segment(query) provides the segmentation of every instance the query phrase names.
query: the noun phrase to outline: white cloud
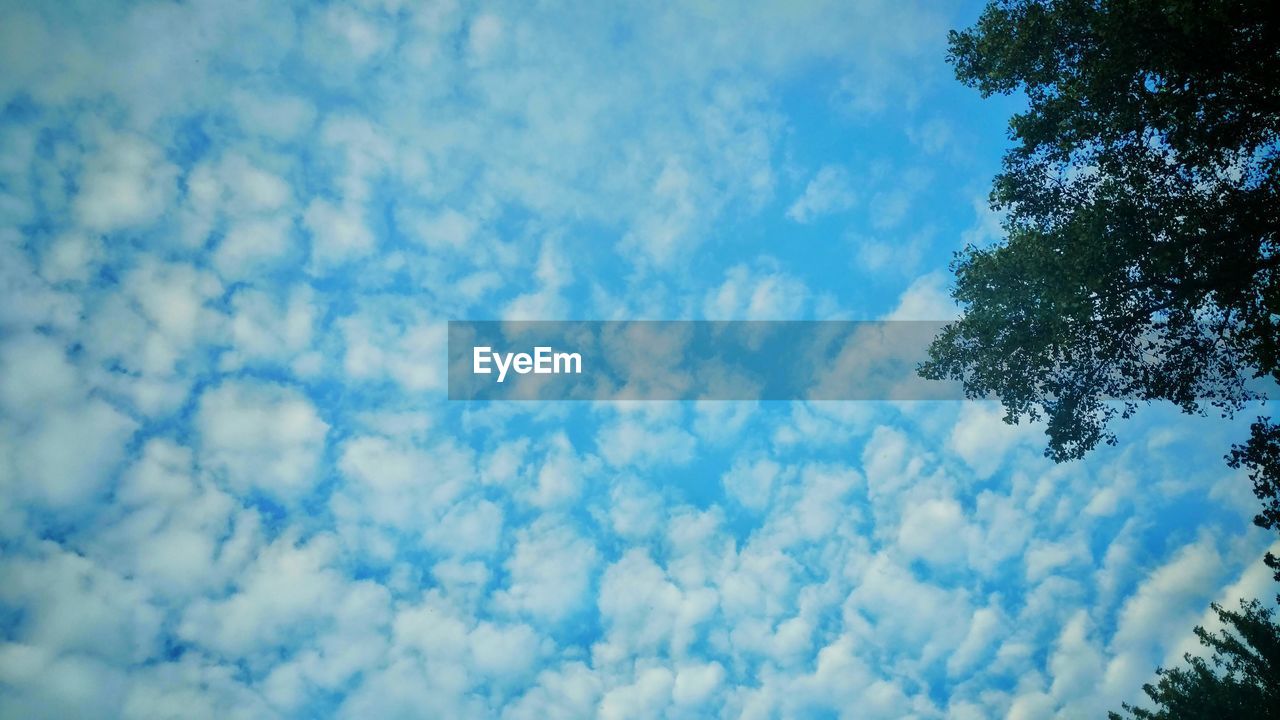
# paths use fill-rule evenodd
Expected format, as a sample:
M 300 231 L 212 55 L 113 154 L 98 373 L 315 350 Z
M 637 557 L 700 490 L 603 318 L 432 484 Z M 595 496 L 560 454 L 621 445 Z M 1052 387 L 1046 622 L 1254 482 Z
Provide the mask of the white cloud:
M 695 663 L 682 666 L 677 671 L 672 692 L 674 703 L 683 706 L 696 706 L 710 701 L 721 687 L 727 674 L 720 663 L 713 661 L 708 663 Z
M 310 348 L 318 313 L 314 291 L 304 285 L 298 285 L 289 290 L 286 297 L 277 299 L 265 292 L 254 289 L 243 289 L 236 292 L 230 300 L 232 313 L 227 328 L 234 346 L 221 360 L 225 369 L 234 369 L 259 362 L 286 364 Z
M 572 661 L 539 673 L 536 685 L 516 701 L 504 708 L 502 716 L 514 720 L 534 720 L 561 715 L 568 717 L 590 717 L 595 711 L 601 689 L 601 678 L 582 662 Z
M 529 626 L 524 624 L 499 625 L 482 621 L 469 635 L 470 648 L 477 672 L 505 683 L 514 683 L 533 671 L 540 654 L 540 638 Z
M 375 246 L 375 238 L 365 223 L 362 207 L 353 203 L 337 205 L 327 200 L 317 199 L 309 204 L 303 216 L 304 225 L 310 230 L 312 240 L 311 257 L 317 271 L 322 271 L 332 266 L 367 255 Z
M 338 467 L 351 484 L 334 498 L 335 513 L 354 522 L 370 522 L 387 525 L 404 531 L 421 532 L 426 521 L 435 522 L 464 494 L 468 482 L 474 473 L 474 458 L 448 441 L 424 448 L 410 443 L 377 436 L 359 436 L 346 441 L 341 448 Z
M 414 226 L 414 239 L 431 248 L 448 248 L 456 250 L 465 249 L 478 229 L 477 221 L 452 208 L 447 208 L 439 213 L 423 220 Z
M 160 599 L 190 598 L 199 593 L 225 587 L 231 577 L 242 569 L 259 546 L 261 525 L 257 514 L 242 509 L 230 496 L 196 477 L 191 450 L 167 440 L 153 438 L 144 446 L 138 459 L 123 473 L 115 495 L 118 505 L 88 550 L 103 566 L 143 582 Z
M 1266 573 L 1242 573 L 1263 540 L 1206 516 L 1191 520 L 1206 539 L 1177 554 L 1183 531 L 1164 518 L 1182 449 L 1144 426 L 1124 463 L 1174 457 L 1125 476 L 1108 450 L 1068 471 L 1038 460 L 1041 438 L 1015 434 L 972 407 L 817 403 L 604 413 L 559 405 L 485 407 L 442 402 L 445 317 L 718 317 L 755 319 L 839 315 L 830 276 L 860 298 L 862 290 L 823 249 L 752 259 L 780 177 L 792 179 L 806 129 L 786 100 L 820 66 L 842 80 L 838 105 L 919 128 L 911 141 L 964 172 L 933 109 L 915 105 L 943 70 L 921 62 L 940 51 L 946 14 L 917 3 L 787 3 L 749 9 L 708 6 L 481 14 L 457 4 L 367 0 L 300 14 L 285 6 L 202 3 L 13 10 L 0 25 L 0 104 L 13 107 L 0 135 L 0 387 L 0 538 L 4 538 L 0 716 L 398 717 L 739 716 L 978 717 L 1091 713 L 1113 698 L 1134 698 L 1156 663 L 1175 656 L 1208 597 L 1265 592 Z M 917 215 L 931 177 L 893 153 L 858 171 L 859 221 L 891 232 L 857 248 L 858 271 L 922 265 L 936 249 Z M 852 172 L 829 164 L 780 205 L 793 221 L 811 222 L 854 207 Z M 892 319 L 953 317 L 942 272 L 916 279 L 897 301 Z M 1180 477 L 1175 500 L 1224 507 L 1227 475 Z M 933 188 L 929 221 L 951 226 L 948 188 Z M 981 214 L 966 238 L 990 239 L 992 218 Z M 1186 431 L 1180 445 L 1219 440 Z M 628 335 L 618 346 L 662 340 Z
M 971 617 L 966 635 L 948 660 L 946 666 L 948 674 L 954 676 L 969 672 L 974 666 L 990 653 L 1006 629 L 1006 620 L 998 607 L 989 606 L 976 609 Z
M 447 381 L 446 364 L 446 324 L 413 315 L 400 319 L 395 312 L 379 312 L 371 309 L 337 321 L 346 345 L 342 360 L 343 368 L 350 377 L 359 380 L 378 380 L 389 378 L 410 392 L 443 390 Z
M 786 212 L 787 217 L 794 221 L 802 224 L 811 222 L 823 216 L 844 211 L 852 207 L 856 198 L 847 174 L 842 168 L 835 166 L 823 166 L 809 182 L 800 197 L 793 202 Z
M 137 423 L 101 400 L 92 399 L 81 405 L 48 410 L 41 422 L 26 435 L 14 460 L 16 473 L 22 484 L 18 494 L 52 509 L 87 511 L 109 488 L 110 476 L 125 457 L 126 443 L 137 427 Z M 76 447 L 76 452 L 68 452 L 68 447 Z
M 81 380 L 62 347 L 50 338 L 36 333 L 7 338 L 0 348 L 0 407 L 12 415 L 32 419 L 49 410 L 78 401 L 85 391 Z
M 613 467 L 646 467 L 656 465 L 680 465 L 692 460 L 697 441 L 691 434 L 679 429 L 660 425 L 654 426 L 632 418 L 626 418 L 602 428 L 597 437 L 597 444 L 601 457 Z
M 247 92 L 241 89 L 231 96 L 232 105 L 236 109 L 241 124 L 249 131 L 279 140 L 295 138 L 309 131 L 315 121 L 316 111 L 311 102 L 297 96 Z
M 533 272 L 533 278 L 538 281 L 538 288 L 519 295 L 508 304 L 503 312 L 503 319 L 513 321 L 529 320 L 533 321 L 571 319 L 566 316 L 567 308 L 562 292 L 570 283 L 572 276 L 572 266 L 559 248 L 555 240 L 549 239 L 542 242 Z
M 481 500 L 471 503 L 453 505 L 436 523 L 431 525 L 424 535 L 435 546 L 458 554 L 490 552 L 497 548 L 502 536 L 503 524 L 503 513 L 501 507 L 492 502 Z
M 675 657 L 682 657 L 699 634 L 699 626 L 708 619 L 716 606 L 716 593 L 705 588 L 682 589 L 668 579 L 665 572 L 641 549 L 632 549 L 606 569 L 602 578 L 598 602 L 600 614 L 606 625 L 605 637 L 592 648 L 593 656 L 597 664 L 609 665 L 627 662 L 632 658 L 668 653 Z
M 959 314 L 958 309 L 951 297 L 947 287 L 948 279 L 943 273 L 933 272 L 917 278 L 900 296 L 896 308 L 884 319 L 889 320 L 914 320 L 945 321 L 957 318 Z
M 721 481 L 725 488 L 726 493 L 747 507 L 759 511 L 763 510 L 767 507 L 775 486 L 784 472 L 784 468 L 776 462 L 766 457 L 752 461 L 741 459 L 721 477 Z
M 543 520 L 531 527 L 517 531 L 514 551 L 504 564 L 511 582 L 494 597 L 495 606 L 511 612 L 523 613 L 542 621 L 555 623 L 561 621 L 582 607 L 599 556 L 590 542 L 564 527 Z
M 912 557 L 920 558 L 936 566 L 949 566 L 966 560 L 972 533 L 961 507 L 953 498 L 942 498 L 908 505 L 904 510 L 902 523 L 898 532 L 898 546 Z
M 1004 237 L 1004 230 L 1002 226 L 1004 215 L 992 209 L 987 197 L 979 195 L 971 199 L 971 205 L 976 217 L 974 224 L 961 235 L 961 239 L 965 245 L 985 246 Z
M 640 260 L 661 268 L 670 266 L 679 256 L 692 251 L 699 239 L 696 234 L 699 228 L 696 219 L 701 203 L 698 194 L 700 189 L 682 160 L 674 157 L 667 159 L 648 190 L 648 204 L 640 212 L 634 227 L 622 240 L 621 250 L 635 252 Z
M 146 661 L 160 650 L 161 613 L 149 602 L 146 590 L 127 579 L 101 569 L 85 558 L 46 542 L 39 545 L 32 554 L 7 557 L 3 563 L 4 586 L 0 593 L 7 605 L 28 608 L 31 615 L 22 620 L 17 641 L 56 655 L 90 655 L 114 662 L 127 664 Z
M 225 657 L 241 658 L 259 671 L 274 664 L 262 683 L 268 700 L 282 710 L 296 709 L 305 699 L 307 687 L 330 692 L 340 688 L 355 674 L 385 655 L 386 627 L 390 620 L 387 590 L 371 582 L 350 582 L 331 566 L 335 559 L 336 546 L 331 537 L 317 537 L 302 545 L 286 535 L 265 549 L 237 582 L 237 591 L 226 599 L 193 602 L 184 613 L 177 633 L 189 642 L 198 642 Z M 272 658 L 284 651 L 290 660 L 276 665 Z
M 107 134 L 98 139 L 98 149 L 90 156 L 79 179 L 80 191 L 75 200 L 75 217 L 90 231 L 111 232 L 137 226 L 157 219 L 165 210 L 174 195 L 177 168 L 165 160 L 159 148 L 141 137 Z
M 188 655 L 176 661 L 156 663 L 138 671 L 130 678 L 121 713 L 125 718 L 141 718 L 159 716 L 176 716 L 204 720 L 234 719 L 245 720 L 269 715 L 274 712 L 260 695 L 237 678 L 232 668 Z M 101 712 L 101 706 L 95 706 L 95 712 Z
M 921 262 L 932 243 L 936 232 L 934 228 L 927 226 L 922 229 L 906 233 L 885 233 L 877 237 L 863 236 L 856 236 L 851 237 L 855 252 L 855 259 L 859 267 L 872 276 L 898 276 L 909 277 L 916 273 Z M 947 316 L 936 316 L 930 319 Z
M 907 132 L 908 138 L 925 152 L 929 154 L 941 154 L 954 147 L 956 141 L 955 136 L 955 131 L 951 123 L 942 117 L 933 117 L 916 126 L 907 126 Z
M 1055 648 L 1048 665 L 1053 678 L 1051 693 L 1058 703 L 1086 707 L 1096 695 L 1106 661 L 1093 636 L 1093 629 L 1086 612 L 1080 610 L 1071 619 L 1058 637 Z M 1094 710 L 1100 714 L 1105 708 L 1098 707 Z
M 535 469 L 531 468 L 534 485 L 517 496 L 535 507 L 546 509 L 564 506 L 572 503 L 580 497 L 584 485 L 591 477 L 599 474 L 601 465 L 599 459 L 592 455 L 579 453 L 564 433 L 556 433 L 545 441 L 547 452 Z
M 963 459 L 980 478 L 989 477 L 999 468 L 1010 451 L 1021 444 L 1029 444 L 1042 441 L 1039 427 L 1024 421 L 1016 426 L 1003 422 L 1004 409 L 994 402 L 975 402 L 964 405 L 948 440 L 948 447 Z
M 90 322 L 86 326 L 84 346 L 93 360 L 126 373 L 107 372 L 97 381 L 121 389 L 141 413 L 152 415 L 173 411 L 182 401 L 191 382 L 190 371 L 198 367 L 199 342 L 221 331 L 222 317 L 211 305 L 222 289 L 218 280 L 210 274 L 185 263 L 168 263 L 146 258 L 124 275 L 119 291 L 100 297 L 89 309 Z
M 673 681 L 671 671 L 663 667 L 652 667 L 637 672 L 637 676 L 632 684 L 615 688 L 606 693 L 601 701 L 598 711 L 599 717 L 608 719 L 653 718 L 662 717 L 669 702 Z
M 710 320 L 799 320 L 811 293 L 802 281 L 774 267 L 770 267 L 771 263 L 765 263 L 762 267 L 753 269 L 744 264 L 735 265 L 725 272 L 725 282 L 708 292 L 703 303 L 703 316 Z
M 68 281 L 82 282 L 90 279 L 94 270 L 104 257 L 102 242 L 95 237 L 84 233 L 69 233 L 56 238 L 44 253 L 40 267 L 40 272 L 43 277 L 53 283 Z
M 276 217 L 268 219 L 260 219 L 236 224 L 227 233 L 214 255 L 214 264 L 225 277 L 238 277 L 250 270 L 270 265 L 284 258 L 289 248 L 292 223 L 287 217 Z
M 365 62 L 384 51 L 391 42 L 393 33 L 386 26 L 351 8 L 336 6 L 328 9 L 325 19 L 328 31 L 342 41 L 353 58 L 358 62 Z
M 504 31 L 502 19 L 492 14 L 483 14 L 474 18 L 471 23 L 468 36 L 469 49 L 474 59 L 482 61 L 497 50 L 498 45 L 502 42 Z
M 200 461 L 203 466 L 225 480 L 235 492 L 246 493 L 255 490 L 286 499 L 300 496 L 319 481 L 319 463 L 328 428 L 308 399 L 298 391 L 276 385 L 232 380 L 206 391 L 200 399 L 196 420 L 200 433 Z
M 665 519 L 665 509 L 661 495 L 637 481 L 625 481 L 614 485 L 610 493 L 608 515 L 613 532 L 632 541 L 653 535 L 660 529 Z
M 125 671 L 110 662 L 79 654 L 58 656 L 41 647 L 5 642 L 0 648 L 0 682 L 17 690 L 0 697 L 0 709 L 6 716 L 25 717 L 45 717 L 90 716 L 118 708 L 121 701 L 120 692 L 126 681 Z
M 14 228 L 0 227 L 0 287 L 4 288 L 4 303 L 0 303 L 0 328 L 11 334 L 22 334 L 39 327 L 67 330 L 76 327 L 83 311 L 84 299 L 69 293 L 55 291 L 37 277 L 24 249 L 25 237 Z
M 1168 628 L 1187 628 L 1201 612 L 1207 590 L 1221 580 L 1221 558 L 1211 540 L 1204 538 L 1185 546 L 1166 563 L 1151 573 L 1125 602 L 1118 615 L 1116 629 L 1109 645 L 1111 656 L 1105 670 L 1102 688 L 1110 697 L 1121 697 L 1151 678 L 1157 663 L 1163 660 L 1155 651 L 1170 640 Z

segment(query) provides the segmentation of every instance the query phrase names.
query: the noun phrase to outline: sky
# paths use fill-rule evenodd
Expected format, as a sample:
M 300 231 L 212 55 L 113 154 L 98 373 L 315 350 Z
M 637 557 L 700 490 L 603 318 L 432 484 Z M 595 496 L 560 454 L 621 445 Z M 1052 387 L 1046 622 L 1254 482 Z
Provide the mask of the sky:
M 981 402 L 450 402 L 445 397 L 447 320 L 951 319 L 949 258 L 965 245 L 998 242 L 1001 227 L 985 200 L 1018 98 L 983 98 L 955 81 L 945 61 L 947 29 L 970 25 L 980 4 L 920 1 L 677 3 L 244 2 L 240 1 L 0 3 L 0 697 L 0 716 L 167 718 L 549 718 L 1079 718 L 1139 699 L 1141 685 L 1189 649 L 1212 601 L 1274 596 L 1247 479 L 1221 460 L 1252 418 L 1193 417 L 1155 406 L 1116 426 L 1120 443 L 1063 466 L 1045 460 L 1043 427 L 1002 424 L 999 405 Z

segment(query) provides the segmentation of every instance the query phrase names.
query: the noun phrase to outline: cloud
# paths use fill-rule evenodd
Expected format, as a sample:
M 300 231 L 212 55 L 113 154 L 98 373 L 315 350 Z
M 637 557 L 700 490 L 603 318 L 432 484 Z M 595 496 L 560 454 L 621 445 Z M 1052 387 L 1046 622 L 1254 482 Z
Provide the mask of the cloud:
M 703 303 L 703 314 L 706 319 L 717 320 L 793 320 L 801 317 L 810 294 L 808 289 L 801 280 L 776 267 L 776 263 L 766 261 L 753 268 L 743 264 L 735 265 L 726 271 L 723 283 L 709 291 Z
M 70 361 L 62 347 L 46 337 L 35 334 L 8 339 L 0 349 L 0 407 L 12 423 L 5 434 L 12 443 L 7 462 L 12 478 L 2 485 L 9 496 L 21 498 L 40 507 L 60 511 L 83 511 L 109 491 L 112 474 L 126 457 L 128 441 L 139 426 L 135 420 L 99 398 L 88 397 L 82 375 Z M 66 451 L 73 445 L 77 452 Z
M 123 472 L 115 492 L 117 503 L 85 549 L 102 566 L 143 583 L 156 598 L 184 600 L 225 587 L 231 578 L 242 569 L 260 545 L 262 526 L 258 514 L 242 509 L 234 499 L 196 474 L 192 450 L 167 439 L 150 439 L 134 462 Z
M 287 499 L 297 497 L 318 482 L 319 462 L 328 428 L 308 399 L 298 391 L 276 385 L 233 380 L 206 391 L 200 398 L 196 421 L 202 439 L 199 458 L 202 465 L 226 481 L 233 490 L 240 493 L 256 491 Z
M 680 657 L 686 653 L 689 645 L 697 638 L 698 626 L 710 616 L 716 605 L 715 593 L 702 588 L 682 589 L 668 579 L 665 572 L 642 550 L 634 549 L 607 568 L 601 580 L 598 606 L 606 628 L 605 637 L 592 648 L 596 665 L 609 665 L 626 662 L 632 658 L 663 654 Z
M 390 380 L 409 392 L 426 392 L 444 389 L 446 360 L 444 343 L 447 327 L 443 322 L 431 320 L 411 310 L 403 314 L 394 309 L 378 308 L 350 315 L 337 321 L 345 345 L 342 366 L 348 377 L 356 380 L 375 381 Z
M 955 131 L 951 123 L 942 117 L 935 117 L 927 120 L 918 126 L 911 126 L 907 128 L 907 133 L 910 140 L 921 147 L 924 152 L 930 154 L 940 154 L 952 148 L 955 142 Z
M 542 244 L 532 276 L 541 286 L 536 290 L 519 295 L 509 303 L 504 313 L 504 319 L 516 321 L 527 320 L 547 320 L 570 319 L 566 314 L 566 305 L 562 293 L 572 280 L 572 267 L 554 241 L 548 240 Z
M 597 701 L 600 691 L 601 679 L 587 665 L 579 661 L 571 661 L 539 673 L 536 684 L 521 697 L 503 710 L 502 717 L 523 720 L 532 720 L 551 716 L 561 712 L 567 716 L 589 716 L 597 710 Z
M 465 492 L 468 478 L 474 474 L 474 459 L 470 453 L 450 442 L 442 442 L 434 446 L 420 447 L 411 442 L 374 435 L 362 435 L 345 441 L 341 446 L 337 466 L 349 483 L 333 500 L 334 509 L 340 518 L 358 525 L 370 524 L 384 526 L 415 535 L 423 533 L 424 521 L 434 525 Z M 456 516 L 455 522 L 462 522 L 466 516 Z
M 635 227 L 622 241 L 622 248 L 633 250 L 643 259 L 661 267 L 672 263 L 681 251 L 688 251 L 694 243 L 695 218 L 700 204 L 695 195 L 697 189 L 689 173 L 678 158 L 669 158 L 653 181 L 648 193 L 650 199 L 648 205 L 639 217 Z
M 61 236 L 52 242 L 43 256 L 40 268 L 40 274 L 51 283 L 71 282 L 82 282 L 90 279 L 93 270 L 103 257 L 103 247 L 99 240 L 84 234 L 70 233 Z
M 304 377 L 320 358 L 311 355 L 299 359 L 311 349 L 319 312 L 314 292 L 306 285 L 297 285 L 289 290 L 286 297 L 277 299 L 265 292 L 254 289 L 241 289 L 231 297 L 231 314 L 228 330 L 233 345 L 230 351 L 221 357 L 221 365 L 229 370 L 259 363 L 286 365 L 295 359 L 300 360 L 291 366 Z
M 38 717 L 115 711 L 121 706 L 126 667 L 153 659 L 160 651 L 162 614 L 148 601 L 146 589 L 127 579 L 96 567 L 91 561 L 45 541 L 24 554 L 8 553 L 0 565 L 6 581 L 0 592 L 0 602 L 9 607 L 24 607 L 28 612 L 20 627 L 0 647 L 0 681 L 8 690 L 0 701 L 0 712 Z
M 786 214 L 788 218 L 798 223 L 805 224 L 823 216 L 847 210 L 853 206 L 856 198 L 847 174 L 842 168 L 835 166 L 823 166 L 809 182 L 800 197 L 795 200 L 787 210 Z
M 224 276 L 235 277 L 246 269 L 271 264 L 285 256 L 289 249 L 292 224 L 288 218 L 275 218 L 268 220 L 255 220 L 236 225 L 227 232 L 215 255 L 214 262 Z
M 935 232 L 933 228 L 927 226 L 904 238 L 891 236 L 881 239 L 874 237 L 854 237 L 855 259 L 858 265 L 869 273 L 877 276 L 890 275 L 899 275 L 909 277 L 917 272 L 921 261 L 932 242 Z
M 165 161 L 159 148 L 142 138 L 128 135 L 105 134 L 98 141 L 99 146 L 87 161 L 78 182 L 80 190 L 75 200 L 74 211 L 78 220 L 90 231 L 108 232 L 130 228 L 158 218 L 170 202 L 175 191 L 177 168 Z
M 312 242 L 311 255 L 318 271 L 323 271 L 334 265 L 366 255 L 373 249 L 375 242 L 374 236 L 365 224 L 360 206 L 355 204 L 338 205 L 328 200 L 318 199 L 311 202 L 303 216 L 304 225 L 311 232 Z
M 494 601 L 497 606 L 510 612 L 522 613 L 545 622 L 559 622 L 580 609 L 586 601 L 586 591 L 591 585 L 591 574 L 598 560 L 598 554 L 590 543 L 567 528 L 544 521 L 516 532 L 515 549 L 504 565 L 511 582 L 495 594 Z
M 653 427 L 632 419 L 625 419 L 602 429 L 597 442 L 602 458 L 611 465 L 619 467 L 643 467 L 659 464 L 683 464 L 692 459 L 696 442 L 692 435 L 682 430 L 661 426 Z
M 673 683 L 672 673 L 664 667 L 651 667 L 638 673 L 634 683 L 614 688 L 606 693 L 599 706 L 600 716 L 611 720 L 625 718 L 661 718 L 668 703 Z
M 85 391 L 81 379 L 60 345 L 46 336 L 32 333 L 8 339 L 0 349 L 0 400 L 7 413 L 29 419 L 36 419 L 44 411 L 78 401 Z
M 754 462 L 740 461 L 731 468 L 722 478 L 727 494 L 751 509 L 762 510 L 768 505 L 774 487 L 783 471 L 782 467 L 776 462 L 765 457 Z
M 906 290 L 899 297 L 897 306 L 886 316 L 885 320 L 925 320 L 934 321 L 955 319 L 959 314 L 958 308 L 951 298 L 947 287 L 948 279 L 942 273 L 934 272 L 916 278 Z
M 1028 444 L 1041 441 L 1041 433 L 1038 427 L 1026 423 L 1011 425 L 1003 422 L 1004 410 L 1000 405 L 990 402 L 968 404 L 964 407 L 948 440 L 949 447 L 967 463 L 979 477 L 989 477 L 998 469 L 1008 453 L 1020 444 Z
M 1089 714 L 1136 694 L 1155 664 L 1177 656 L 1208 599 L 1263 591 L 1265 574 L 1251 570 L 1266 539 L 1237 522 L 1243 507 L 1215 463 L 1235 425 L 1182 425 L 1158 415 L 1135 417 L 1134 442 L 1060 469 L 1039 458 L 1040 437 L 1001 425 L 993 410 L 947 403 L 767 403 L 676 406 L 448 402 L 443 395 L 446 318 L 600 317 L 790 319 L 890 308 L 889 319 L 952 318 L 942 238 L 991 236 L 990 217 L 974 214 L 971 189 L 933 184 L 933 173 L 975 178 L 988 159 L 948 151 L 952 98 L 938 87 L 947 13 L 917 2 L 542 8 L 372 1 L 315 8 L 201 3 L 6 9 L 0 33 L 0 336 L 0 715 L 20 717 L 574 717 L 971 716 Z M 789 233 L 837 215 L 845 225 L 830 242 L 793 243 Z M 679 348 L 680 337 L 616 337 L 612 349 Z
M 1152 572 L 1126 601 L 1118 614 L 1116 630 L 1110 642 L 1111 655 L 1103 677 L 1103 690 L 1116 697 L 1139 682 L 1144 682 L 1151 676 L 1153 665 L 1162 659 L 1154 652 L 1163 641 L 1168 627 L 1190 627 L 1204 602 L 1205 588 L 1214 586 L 1221 578 L 1220 556 L 1210 539 L 1202 539 L 1182 547 L 1169 561 Z
M 303 135 L 309 131 L 315 121 L 316 109 L 310 101 L 295 95 L 258 93 L 238 90 L 231 95 L 231 101 L 241 125 L 249 132 L 278 140 L 289 140 Z
M 912 505 L 906 509 L 899 531 L 898 546 L 912 556 L 938 566 L 950 565 L 965 561 L 971 531 L 966 522 L 962 508 L 953 498 L 943 498 Z
M 970 201 L 976 218 L 973 225 L 962 234 L 961 238 L 965 245 L 985 246 L 1004 237 L 1003 225 L 1004 215 L 991 208 L 988 199 L 984 196 L 976 196 Z

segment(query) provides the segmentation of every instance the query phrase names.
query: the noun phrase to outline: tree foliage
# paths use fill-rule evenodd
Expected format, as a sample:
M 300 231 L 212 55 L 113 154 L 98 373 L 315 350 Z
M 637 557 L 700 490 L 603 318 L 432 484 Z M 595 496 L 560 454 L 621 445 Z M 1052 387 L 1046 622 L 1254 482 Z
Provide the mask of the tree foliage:
M 1218 720 L 1225 718 L 1240 720 L 1280 719 L 1280 626 L 1274 621 L 1272 612 L 1255 600 L 1248 602 L 1242 600 L 1240 612 L 1226 610 L 1215 603 L 1212 607 L 1225 628 L 1212 634 L 1201 627 L 1194 628 L 1200 644 L 1213 652 L 1208 660 L 1200 656 L 1184 655 L 1187 668 L 1159 669 L 1156 685 L 1146 684 L 1143 689 L 1155 706 L 1155 710 L 1134 707 L 1126 703 L 1123 707 L 1127 717 L 1137 720 Z M 1113 712 L 1108 714 L 1111 720 L 1122 720 L 1122 715 Z
M 1253 485 L 1254 494 L 1262 502 L 1262 511 L 1254 517 L 1254 524 L 1265 529 L 1280 530 L 1280 426 L 1260 417 L 1252 426 L 1250 439 L 1247 443 L 1234 447 L 1228 457 L 1228 464 L 1234 468 L 1247 468 Z M 1273 572 L 1275 580 L 1280 581 L 1280 559 L 1268 551 L 1264 561 Z
M 1024 91 L 1029 105 L 1009 122 L 1013 141 L 990 199 L 1004 215 L 1005 240 L 992 247 L 968 247 L 957 257 L 955 296 L 965 313 L 936 338 L 922 374 L 963 380 L 970 397 L 996 396 L 1006 405 L 1006 420 L 1046 419 L 1051 457 L 1061 460 L 1080 457 L 1100 442 L 1115 442 L 1107 423 L 1116 414 L 1127 416 L 1142 402 L 1165 399 L 1192 413 L 1213 407 L 1230 414 L 1252 397 L 1244 382 L 1255 375 L 1280 379 L 1280 255 L 1277 251 L 1280 212 L 1280 22 L 1270 2 L 1191 0 L 1011 0 L 989 4 L 974 27 L 950 35 L 950 58 L 960 80 L 986 94 Z
M 1059 461 L 1080 457 L 1101 442 L 1116 442 L 1107 424 L 1115 415 L 1128 416 L 1143 402 L 1170 400 L 1186 412 L 1235 412 L 1254 397 L 1249 379 L 1280 381 L 1280 13 L 1261 0 L 1005 0 L 988 4 L 974 28 L 950 33 L 950 59 L 960 80 L 987 95 L 1023 91 L 1028 106 L 1009 121 L 1013 141 L 991 193 L 992 207 L 1004 213 L 1005 240 L 990 247 L 969 246 L 955 258 L 955 296 L 964 313 L 934 340 L 923 376 L 962 380 L 969 397 L 999 397 L 1010 421 L 1045 419 L 1049 441 L 1046 454 Z M 1280 529 L 1280 425 L 1260 417 L 1247 443 L 1234 447 L 1228 463 L 1247 469 L 1264 509 L 1254 521 L 1266 529 Z M 1280 561 L 1268 555 L 1268 562 L 1280 580 Z
M 990 204 L 1003 215 L 1004 239 L 993 246 L 964 248 L 953 264 L 962 316 L 939 333 L 920 372 L 927 378 L 961 380 L 970 398 L 999 397 L 1010 421 L 1045 419 L 1049 438 L 1046 454 L 1058 461 L 1081 457 L 1100 442 L 1115 443 L 1108 421 L 1149 401 L 1170 401 L 1185 411 L 1234 413 L 1255 397 L 1247 382 L 1258 378 L 1280 381 L 1280 12 L 1264 0 L 1000 0 L 989 4 L 974 27 L 950 35 L 950 59 L 960 80 L 984 94 L 1024 92 L 1028 105 L 1010 120 L 1011 147 L 994 182 Z M 1213 653 L 1211 660 L 1186 656 L 1187 668 L 1160 671 L 1157 684 L 1144 686 L 1156 711 L 1124 707 L 1132 718 L 1280 718 L 1280 627 L 1257 601 L 1242 602 L 1242 613 L 1213 606 L 1228 631 L 1195 633 Z M 1254 523 L 1280 530 L 1280 425 L 1264 417 L 1254 423 L 1249 441 L 1232 449 L 1227 463 L 1247 470 L 1263 506 Z M 1268 554 L 1267 561 L 1280 581 L 1280 560 Z

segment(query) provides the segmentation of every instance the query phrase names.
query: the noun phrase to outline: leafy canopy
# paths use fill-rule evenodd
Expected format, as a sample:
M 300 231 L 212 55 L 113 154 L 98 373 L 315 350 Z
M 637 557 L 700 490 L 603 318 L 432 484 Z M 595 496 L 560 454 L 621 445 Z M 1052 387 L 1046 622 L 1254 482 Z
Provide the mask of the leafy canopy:
M 961 380 L 970 398 L 997 396 L 1006 408 L 1006 422 L 1045 418 L 1049 440 L 1046 454 L 1059 461 L 1080 457 L 1101 442 L 1115 443 L 1107 423 L 1117 414 L 1128 417 L 1142 402 L 1169 400 L 1188 412 L 1235 412 L 1253 397 L 1248 378 L 1280 379 L 1280 16 L 1271 2 L 1240 0 L 1004 0 L 988 4 L 974 28 L 950 34 L 950 57 L 959 79 L 984 94 L 1025 92 L 1028 107 L 1009 121 L 1013 144 L 992 189 L 991 205 L 1004 214 L 1005 240 L 991 247 L 968 246 L 955 258 L 955 295 L 964 315 L 939 333 L 920 372 L 928 378 Z M 1196 627 L 1200 642 L 1214 652 L 1210 660 L 1186 655 L 1187 668 L 1159 671 L 1158 683 L 1144 687 L 1156 711 L 1123 706 L 1131 718 L 1280 718 L 1280 627 L 1255 599 L 1235 612 L 1212 606 L 1228 630 L 1216 635 Z M 1247 469 L 1263 508 L 1254 524 L 1280 530 L 1280 424 L 1259 417 L 1247 443 L 1233 447 L 1227 463 Z M 1266 560 L 1280 581 L 1280 561 L 1268 553 Z
M 1159 669 L 1156 685 L 1145 684 L 1143 690 L 1155 705 L 1155 711 L 1122 704 L 1126 715 L 1135 720 L 1219 720 L 1223 718 L 1238 720 L 1259 720 L 1280 718 L 1280 626 L 1274 621 L 1272 613 L 1256 600 L 1246 602 L 1241 600 L 1241 612 L 1229 611 L 1216 604 L 1212 606 L 1225 629 L 1211 634 L 1202 627 L 1194 628 L 1200 644 L 1213 652 L 1208 660 L 1200 656 L 1184 655 L 1187 668 Z M 1122 720 L 1122 715 L 1112 712 L 1107 715 L 1112 720 Z
M 1013 142 L 991 192 L 992 206 L 1005 214 L 1006 240 L 992 247 L 969 247 L 957 256 L 955 296 L 965 314 L 937 337 L 922 372 L 926 377 L 961 379 L 971 397 L 997 396 L 1006 405 L 1006 420 L 1046 418 L 1049 438 L 1047 454 L 1059 461 L 1079 457 L 1101 442 L 1115 443 L 1107 421 L 1133 412 L 1141 401 L 1168 400 L 1190 413 L 1214 407 L 1229 415 L 1252 397 L 1244 381 L 1257 375 L 1279 379 L 1280 259 L 1276 230 L 1280 222 L 1280 16 L 1268 2 L 1192 0 L 1011 0 L 989 4 L 974 28 L 950 34 L 950 58 L 960 80 L 986 94 L 1024 91 L 1028 107 L 1009 121 Z

